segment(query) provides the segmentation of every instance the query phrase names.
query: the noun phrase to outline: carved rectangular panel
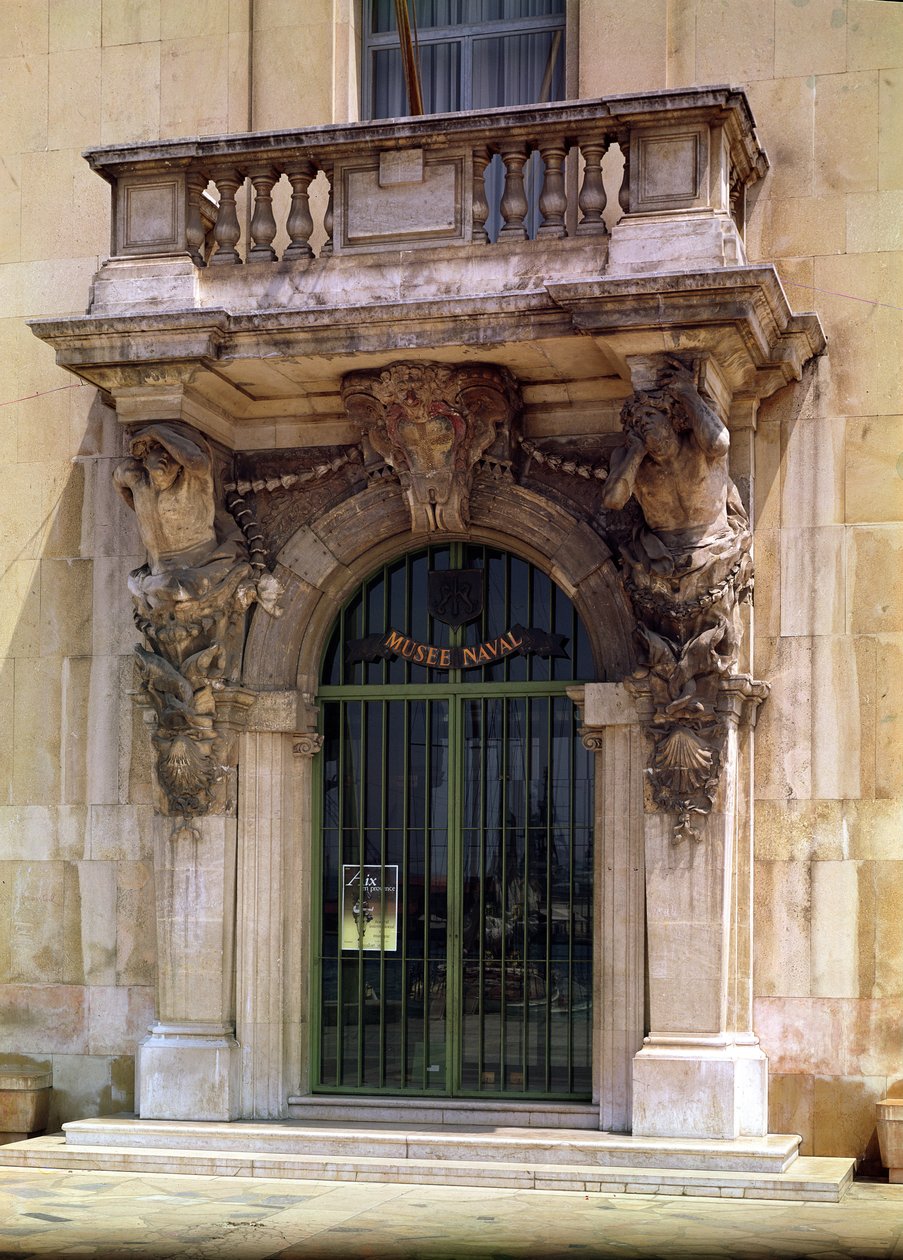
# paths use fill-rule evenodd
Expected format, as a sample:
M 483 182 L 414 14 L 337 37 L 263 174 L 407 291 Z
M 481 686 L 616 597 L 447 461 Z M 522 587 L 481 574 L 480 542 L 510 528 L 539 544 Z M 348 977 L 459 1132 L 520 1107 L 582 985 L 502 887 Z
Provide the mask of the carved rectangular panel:
M 116 238 L 113 251 L 119 255 L 165 253 L 185 249 L 184 180 L 180 175 L 161 177 L 153 182 L 121 180 L 117 192 Z
M 340 167 L 336 184 L 337 252 L 349 252 L 357 249 L 390 248 L 464 242 L 468 219 L 463 202 L 464 178 L 464 160 L 463 156 L 430 160 L 425 157 L 421 168 L 413 163 L 392 165 L 375 162 L 347 164 Z
M 637 134 L 632 142 L 633 155 L 630 204 L 632 213 L 671 209 L 682 209 L 708 205 L 708 129 L 704 127 L 684 128 L 678 130 Z

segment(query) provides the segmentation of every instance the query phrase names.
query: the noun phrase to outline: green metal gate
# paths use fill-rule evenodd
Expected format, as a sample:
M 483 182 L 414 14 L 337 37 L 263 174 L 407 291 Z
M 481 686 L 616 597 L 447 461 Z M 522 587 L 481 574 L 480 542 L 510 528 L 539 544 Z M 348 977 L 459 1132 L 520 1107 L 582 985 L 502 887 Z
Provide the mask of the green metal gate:
M 592 759 L 577 738 L 575 708 L 564 692 L 569 682 L 592 676 L 587 638 L 570 601 L 535 567 L 485 546 L 454 544 L 422 550 L 386 567 L 361 587 L 340 616 L 326 655 L 320 699 L 324 739 L 319 817 L 322 841 L 316 878 L 314 1083 L 318 1091 L 535 1098 L 588 1098 L 592 1088 Z M 480 643 L 521 624 L 566 636 L 568 657 L 513 656 L 470 670 L 439 670 L 402 658 L 350 664 L 347 643 L 401 624 L 413 638 L 446 647 Z M 481 618 L 454 630 L 427 616 L 426 572 L 459 567 L 482 569 L 487 597 Z

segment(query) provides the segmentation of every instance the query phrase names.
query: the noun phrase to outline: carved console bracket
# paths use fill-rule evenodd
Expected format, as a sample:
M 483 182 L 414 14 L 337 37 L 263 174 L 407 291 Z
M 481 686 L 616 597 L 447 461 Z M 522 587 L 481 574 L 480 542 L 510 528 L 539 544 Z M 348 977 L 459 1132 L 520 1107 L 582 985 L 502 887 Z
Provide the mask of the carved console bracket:
M 129 576 L 135 621 L 147 644 L 135 649 L 143 691 L 157 719 L 153 733 L 160 810 L 164 815 L 186 819 L 230 808 L 222 787 L 235 757 L 236 735 L 256 697 L 238 686 L 249 608 L 258 602 L 270 615 L 279 615 L 280 584 L 265 568 L 249 522 L 237 521 L 226 509 L 218 491 L 212 449 L 196 430 L 181 424 L 154 424 L 140 430 L 130 440 L 131 456 L 114 470 L 116 488 L 135 513 L 148 561 Z
M 709 703 L 697 711 L 674 717 L 663 707 L 656 687 L 637 679 L 628 680 L 627 686 L 634 696 L 640 720 L 651 741 L 651 759 L 646 771 L 654 804 L 658 809 L 675 815 L 674 840 L 698 839 L 713 805 L 724 765 L 726 745 L 731 728 L 754 727 L 759 707 L 769 693 L 768 684 L 745 675 L 730 675 L 718 679 Z
M 434 363 L 401 362 L 379 371 L 360 371 L 347 374 L 342 383 L 343 400 L 349 416 L 361 425 L 363 439 L 398 476 L 410 507 L 412 528 L 415 532 L 464 531 L 469 523 L 469 501 L 475 471 L 479 465 L 496 475 L 510 465 L 513 428 L 520 413 L 520 398 L 515 379 L 506 369 L 486 364 L 451 366 Z
M 312 732 L 296 733 L 293 738 L 292 751 L 297 756 L 311 758 L 317 754 L 323 747 L 324 738 L 321 734 Z
M 728 407 L 731 398 L 705 355 L 686 358 L 661 353 L 628 357 L 635 391 L 622 407 L 622 443 L 612 451 L 610 464 L 585 462 L 560 450 L 552 454 L 525 440 L 523 453 L 552 472 L 600 483 L 600 497 L 617 551 L 623 584 L 633 607 L 640 668 L 626 684 L 637 700 L 652 746 L 648 770 L 653 806 L 676 815 L 675 838 L 698 837 L 714 802 L 724 762 L 730 696 L 759 704 L 768 690 L 763 685 L 736 681 L 742 628 L 739 605 L 752 595 L 751 534 L 747 514 L 728 471 L 730 435 L 719 411 Z M 582 736 L 588 749 L 599 746 L 594 730 L 586 727 Z

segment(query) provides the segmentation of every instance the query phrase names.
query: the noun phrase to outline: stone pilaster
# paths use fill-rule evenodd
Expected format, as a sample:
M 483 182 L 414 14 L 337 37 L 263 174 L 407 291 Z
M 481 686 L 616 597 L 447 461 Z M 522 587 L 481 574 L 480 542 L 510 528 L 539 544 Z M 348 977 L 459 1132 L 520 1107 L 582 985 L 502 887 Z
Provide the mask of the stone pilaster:
M 580 709 L 583 721 L 580 732 L 585 748 L 595 753 L 595 868 L 594 979 L 594 1097 L 600 1105 L 600 1129 L 615 1132 L 629 1132 L 631 1124 L 632 1098 L 632 1057 L 642 1043 L 644 1024 L 643 795 L 644 744 L 634 702 L 623 685 L 596 683 L 569 689 L 569 695 Z
M 633 1062 L 633 1136 L 720 1139 L 767 1134 L 767 1061 L 752 1030 L 750 949 L 752 840 L 748 794 L 752 727 L 766 687 L 741 675 L 723 680 L 716 707 L 724 728 L 723 770 L 714 803 L 697 838 L 674 839 L 672 817 L 656 810 L 648 792 L 645 817 L 646 907 L 649 970 L 650 1032 Z M 636 688 L 640 719 L 650 720 L 654 701 Z
M 300 956 L 303 942 L 293 939 L 304 930 L 301 914 L 288 908 L 309 904 L 303 884 L 308 863 L 299 861 L 299 850 L 309 853 L 309 825 L 299 826 L 300 803 L 311 800 L 311 760 L 323 740 L 317 733 L 294 734 L 277 730 L 253 730 L 243 736 L 240 769 L 241 810 L 238 851 L 238 919 L 236 969 L 237 1030 L 242 1059 L 241 1081 L 242 1115 L 247 1118 L 277 1119 L 285 1116 L 289 1091 L 298 1088 L 298 1080 L 288 1080 L 287 1065 L 299 1063 L 306 1002 L 296 975 L 287 983 L 286 960 Z

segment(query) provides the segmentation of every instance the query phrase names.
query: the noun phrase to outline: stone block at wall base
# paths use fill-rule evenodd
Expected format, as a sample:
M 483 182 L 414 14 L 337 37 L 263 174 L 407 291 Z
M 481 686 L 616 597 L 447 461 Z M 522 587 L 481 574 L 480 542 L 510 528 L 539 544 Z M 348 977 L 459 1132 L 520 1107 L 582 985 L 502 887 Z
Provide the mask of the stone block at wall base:
M 43 1132 L 47 1125 L 52 1078 L 50 1071 L 33 1072 L 14 1070 L 0 1072 L 0 1145 L 22 1140 Z
M 229 1030 L 201 1026 L 156 1024 L 138 1047 L 136 1105 L 140 1119 L 161 1119 L 207 1121 L 229 1121 L 238 1118 L 240 1111 L 240 1047 Z
M 671 1137 L 730 1139 L 746 1136 L 764 1136 L 767 1132 L 768 1094 L 766 1056 L 756 1045 L 734 1044 L 714 1046 L 649 1042 L 635 1056 L 633 1062 L 633 1137 Z
M 877 1103 L 877 1128 L 882 1164 L 889 1170 L 889 1182 L 894 1183 L 903 1183 L 903 1099 L 895 1098 L 886 1098 Z

